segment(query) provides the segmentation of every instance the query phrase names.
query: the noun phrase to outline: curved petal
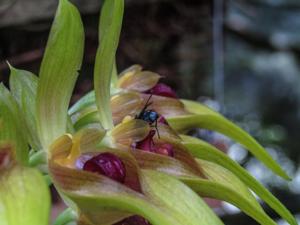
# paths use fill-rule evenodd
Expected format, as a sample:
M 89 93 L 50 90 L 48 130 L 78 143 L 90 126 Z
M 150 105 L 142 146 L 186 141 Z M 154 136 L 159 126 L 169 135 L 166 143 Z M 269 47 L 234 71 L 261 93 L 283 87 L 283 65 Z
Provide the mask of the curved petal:
M 148 90 L 155 86 L 161 77 L 159 74 L 153 72 L 147 71 L 138 71 L 138 68 L 133 68 L 133 70 L 130 70 L 126 72 L 119 78 L 118 83 L 118 87 L 125 89 L 126 89 L 139 92 L 143 92 Z
M 266 166 L 270 169 L 275 173 L 285 179 L 290 179 L 289 177 L 281 167 L 256 140 L 243 130 L 225 118 L 221 115 L 215 112 L 207 107 L 200 104 L 196 102 L 187 100 L 181 100 L 185 104 L 185 108 L 191 113 L 195 114 L 189 115 L 167 118 L 169 123 L 174 129 L 178 131 L 182 131 L 190 129 L 199 127 L 216 131 L 228 136 L 229 137 L 241 144 L 247 149 Z
M 245 184 L 259 197 L 264 201 L 282 217 L 292 225 L 297 225 L 297 222 L 294 217 L 284 205 L 275 197 L 261 184 L 251 175 L 247 171 L 225 154 L 211 145 L 199 139 L 184 135 L 181 135 L 184 145 L 189 151 L 193 156 L 198 158 L 213 162 L 227 169 L 237 176 L 241 181 Z
M 138 93 L 132 92 L 128 92 L 130 93 L 126 93 L 118 94 L 116 95 L 111 98 L 110 104 L 112 111 L 112 113 L 114 124 L 118 124 L 119 123 L 127 116 L 133 116 L 133 117 L 138 114 L 139 109 L 142 108 L 143 99 L 141 97 Z
M 22 113 L 21 113 L 17 103 L 7 88 L 2 84 L 0 84 L 0 118 L 2 122 L 0 133 L 0 141 L 8 141 L 13 144 L 16 151 L 16 157 L 18 161 L 25 165 L 28 163 L 28 159 L 29 153 L 27 144 L 27 138 L 26 128 L 24 125 L 25 121 Z
M 47 225 L 49 220 L 50 204 L 50 195 L 48 187 L 41 173 L 36 169 L 24 167 L 20 165 L 11 158 L 12 154 L 12 149 L 8 146 L 0 146 L 0 206 L 1 210 L 0 217 L 1 224 L 18 225 Z
M 144 139 L 148 134 L 150 130 L 148 123 L 142 120 L 135 119 L 131 119 L 131 120 L 123 122 L 116 126 L 111 132 L 111 134 L 114 139 L 116 143 L 121 144 L 128 146 L 130 146 L 135 142 L 137 142 Z
M 67 114 L 69 103 L 76 80 L 78 76 L 78 71 L 81 66 L 83 56 L 84 36 L 83 25 L 78 11 L 75 6 L 66 0 L 60 0 L 58 8 L 50 33 L 40 70 L 39 78 L 39 82 L 37 90 L 36 108 L 37 118 L 37 127 L 44 150 L 47 150 L 50 144 L 57 138 L 65 133 L 67 129 L 68 114 Z
M 217 216 L 213 212 L 205 203 L 201 198 L 188 187 L 181 182 L 176 179 L 169 176 L 168 175 L 150 170 L 142 170 L 142 181 L 143 189 L 146 195 L 150 197 L 154 202 L 157 201 L 163 207 L 165 207 L 170 210 L 175 219 L 181 224 L 198 225 L 221 225 L 223 224 Z

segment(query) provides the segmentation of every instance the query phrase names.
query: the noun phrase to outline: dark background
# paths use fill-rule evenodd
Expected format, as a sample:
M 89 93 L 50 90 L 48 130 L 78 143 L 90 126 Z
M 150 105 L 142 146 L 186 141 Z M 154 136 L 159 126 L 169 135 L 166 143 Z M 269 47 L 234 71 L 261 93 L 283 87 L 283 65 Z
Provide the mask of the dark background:
M 294 178 L 293 182 L 287 183 L 268 172 L 239 146 L 220 135 L 209 132 L 199 131 L 199 135 L 219 146 L 227 148 L 228 153 L 242 164 L 263 183 L 294 213 L 300 217 L 300 179 L 299 158 L 300 137 L 299 133 L 300 121 L 300 70 L 299 66 L 300 34 L 300 2 L 296 0 L 230 0 L 226 1 L 218 0 L 213 1 L 203 0 L 129 0 L 126 4 L 123 27 L 117 58 L 119 72 L 132 64 L 141 64 L 146 69 L 157 72 L 166 77 L 164 81 L 175 89 L 181 97 L 198 99 L 220 111 L 256 137 L 279 162 Z M 29 70 L 37 74 L 57 2 L 53 0 L 0 0 L 0 80 L 7 84 L 9 72 L 5 60 L 9 61 L 13 66 Z M 73 2 L 80 8 L 85 26 L 86 37 L 84 63 L 73 98 L 73 102 L 92 88 L 92 75 L 94 59 L 97 43 L 97 31 L 99 12 L 101 1 L 95 0 L 78 0 Z M 252 220 L 226 204 L 218 210 L 226 224 L 257 224 Z M 220 12 L 216 11 L 218 7 L 224 10 Z M 276 218 L 276 214 L 269 213 Z

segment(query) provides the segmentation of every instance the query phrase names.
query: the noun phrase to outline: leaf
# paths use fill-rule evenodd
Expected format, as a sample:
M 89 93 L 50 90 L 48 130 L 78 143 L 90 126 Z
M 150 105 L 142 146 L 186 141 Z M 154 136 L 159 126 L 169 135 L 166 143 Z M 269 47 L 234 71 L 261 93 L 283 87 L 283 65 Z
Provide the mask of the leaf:
M 50 195 L 48 187 L 43 177 L 37 169 L 23 167 L 14 162 L 12 158 L 7 159 L 7 163 L 3 165 L 1 162 L 4 156 L 3 153 L 8 149 L 3 149 L 3 145 L 0 149 L 1 154 L 0 159 L 0 206 L 1 210 L 0 217 L 1 224 L 6 225 L 47 225 L 49 220 L 50 204 Z
M 124 0 L 106 0 L 103 4 L 101 12 L 100 21 L 100 29 L 99 40 L 100 44 L 97 50 L 95 62 L 94 73 L 94 85 L 96 100 L 96 104 L 98 108 L 100 121 L 102 125 L 105 129 L 109 129 L 113 127 L 112 115 L 110 107 L 110 85 L 114 62 L 115 62 L 115 56 L 118 44 L 121 28 L 123 15 L 124 5 Z
M 241 144 L 247 149 L 266 166 L 270 169 L 275 173 L 285 179 L 290 179 L 289 177 L 280 166 L 268 153 L 258 142 L 247 133 L 243 130 L 225 118 L 221 115 L 217 113 L 205 106 L 193 101 L 186 100 L 182 100 L 185 106 L 186 110 L 193 114 L 188 114 L 184 116 L 180 116 L 168 118 L 168 121 L 173 128 L 178 131 L 188 130 L 189 129 L 199 127 L 216 131 L 228 136 L 229 137 Z
M 165 174 L 157 172 L 150 170 L 142 170 L 142 180 L 143 190 L 145 194 L 149 197 L 155 202 L 156 201 L 163 207 L 167 208 L 173 216 L 180 224 L 199 225 L 219 225 L 223 224 L 217 216 L 213 212 L 205 203 L 201 198 L 188 187 L 179 181 Z
M 42 149 L 41 143 L 40 143 L 37 131 L 36 116 L 36 95 L 38 83 L 38 79 L 35 75 L 30 72 L 23 70 L 17 69 L 11 66 L 10 67 L 10 78 L 9 82 L 11 91 L 19 106 L 24 116 L 25 121 L 27 130 L 27 134 L 29 143 L 34 150 L 38 150 Z
M 37 125 L 43 147 L 46 151 L 52 141 L 66 132 L 68 117 L 67 112 L 69 103 L 72 93 L 78 74 L 78 70 L 80 69 L 83 56 L 84 36 L 83 25 L 78 10 L 70 3 L 66 0 L 60 0 L 56 14 L 50 33 L 47 45 L 40 69 L 40 79 L 37 92 Z
M 198 158 L 213 162 L 227 169 L 235 175 L 255 193 L 259 197 L 269 205 L 273 209 L 283 218 L 291 224 L 293 225 L 297 225 L 297 222 L 293 216 L 285 206 L 275 197 L 261 184 L 251 175 L 243 168 L 237 163 L 230 158 L 225 154 L 211 145 L 199 139 L 184 135 L 181 135 L 184 145 L 194 157 L 198 157 Z
M 24 126 L 24 119 L 21 113 L 17 103 L 11 94 L 3 84 L 0 84 L 0 117 L 2 121 L 2 126 L 0 134 L 0 141 L 7 141 L 12 143 L 16 151 L 16 157 L 19 162 L 26 165 L 28 162 L 28 155 L 29 153 L 27 143 L 27 136 L 26 129 Z

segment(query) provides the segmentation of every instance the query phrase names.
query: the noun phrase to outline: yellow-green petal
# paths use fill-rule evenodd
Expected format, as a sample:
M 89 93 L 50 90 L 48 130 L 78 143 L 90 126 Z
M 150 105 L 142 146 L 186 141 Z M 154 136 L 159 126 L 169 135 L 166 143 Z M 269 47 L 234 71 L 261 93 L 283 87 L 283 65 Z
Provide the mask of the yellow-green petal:
M 113 71 L 113 66 L 115 62 L 115 56 L 119 40 L 122 22 L 124 6 L 124 0 L 106 0 L 103 4 L 101 12 L 100 20 L 99 39 L 99 46 L 97 50 L 95 62 L 94 73 L 94 86 L 95 92 L 96 102 L 99 112 L 99 118 L 102 125 L 105 129 L 109 129 L 113 127 L 112 113 L 110 107 L 110 92 L 111 78 Z
M 4 165 L 2 163 L 0 170 L 0 206 L 1 210 L 0 217 L 0 221 L 1 225 L 48 225 L 49 221 L 50 203 L 50 195 L 48 187 L 43 177 L 37 169 L 22 167 L 24 166 L 19 165 L 10 158 L 8 162 Z M 5 149 L 0 149 L 2 154 Z
M 285 179 L 290 179 L 289 177 L 281 167 L 257 141 L 246 132 L 228 120 L 218 113 L 201 104 L 197 102 L 186 100 L 182 100 L 185 106 L 186 110 L 193 114 L 186 115 L 168 118 L 168 121 L 172 127 L 178 131 L 185 131 L 192 128 L 203 128 L 216 131 L 228 136 L 229 137 L 241 144 L 247 149 L 266 166 L 270 169 L 275 173 Z
M 279 200 L 251 175 L 243 168 L 224 153 L 213 146 L 199 139 L 184 135 L 181 135 L 184 145 L 189 151 L 193 156 L 198 158 L 213 162 L 227 169 L 237 176 L 241 181 L 245 184 L 259 197 L 264 201 L 282 217 L 292 225 L 297 225 L 297 222 L 294 217 L 289 211 Z
M 9 82 L 11 91 L 14 97 L 18 103 L 21 110 L 24 116 L 28 138 L 28 140 L 32 148 L 36 151 L 42 149 L 42 148 L 37 131 L 36 116 L 36 95 L 38 83 L 38 77 L 32 73 L 28 71 L 17 69 L 11 66 L 10 67 L 10 78 Z
M 16 101 L 11 94 L 7 88 L 1 83 L 0 86 L 0 118 L 2 122 L 0 133 L 0 141 L 7 141 L 13 145 L 16 152 L 16 157 L 19 162 L 26 165 L 28 162 L 28 158 L 29 152 L 27 138 L 27 131 L 25 125 L 25 121 Z
M 36 107 L 37 117 L 37 124 L 38 130 L 43 147 L 46 150 L 55 139 L 65 133 L 67 129 L 68 116 L 67 114 L 69 103 L 82 61 L 83 56 L 84 36 L 83 25 L 78 11 L 75 6 L 66 0 L 60 0 L 56 14 L 50 33 L 40 70 L 40 78 L 37 93 Z

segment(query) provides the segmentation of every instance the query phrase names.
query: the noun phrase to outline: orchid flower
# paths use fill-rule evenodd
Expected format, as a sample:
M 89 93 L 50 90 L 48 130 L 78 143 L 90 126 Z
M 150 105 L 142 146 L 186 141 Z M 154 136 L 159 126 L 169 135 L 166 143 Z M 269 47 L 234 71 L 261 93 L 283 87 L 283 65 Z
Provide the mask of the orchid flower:
M 243 168 L 224 153 L 208 143 L 186 134 L 191 128 L 203 128 L 216 131 L 226 135 L 246 148 L 269 169 L 288 181 L 288 176 L 260 144 L 244 131 L 218 113 L 197 102 L 178 98 L 172 88 L 162 83 L 160 74 L 149 71 L 144 71 L 140 65 L 134 65 L 118 75 L 115 58 L 121 29 L 124 6 L 124 0 L 105 0 L 102 7 L 99 29 L 99 45 L 96 56 L 94 71 L 94 89 L 69 108 L 70 100 L 82 61 L 84 45 L 84 30 L 78 10 L 67 0 L 60 0 L 38 76 L 26 71 L 11 67 L 10 91 L 1 84 L 0 89 L 0 139 L 11 145 L 0 145 L 0 208 L 4 210 L 4 216 L 0 215 L 1 221 L 8 225 L 33 225 L 48 224 L 49 194 L 46 187 L 47 182 L 53 183 L 68 207 L 55 221 L 54 225 L 61 225 L 73 222 L 78 224 L 101 225 L 217 225 L 224 224 L 202 198 L 207 197 L 231 203 L 262 225 L 272 225 L 276 224 L 264 211 L 255 196 L 256 195 L 291 225 L 297 225 L 296 220 L 280 201 Z M 13 197 L 17 191 L 20 196 L 17 201 Z M 19 222 L 23 216 L 29 219 Z

